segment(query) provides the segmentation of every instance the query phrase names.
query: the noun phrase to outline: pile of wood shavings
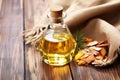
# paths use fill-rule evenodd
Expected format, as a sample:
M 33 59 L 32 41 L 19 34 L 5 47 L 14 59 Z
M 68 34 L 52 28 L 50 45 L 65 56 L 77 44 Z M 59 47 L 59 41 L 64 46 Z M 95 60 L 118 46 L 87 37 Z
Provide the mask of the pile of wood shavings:
M 104 61 L 105 63 L 107 61 L 107 57 L 108 49 L 109 45 L 107 41 L 100 41 L 102 42 L 95 41 L 89 38 L 87 38 L 85 39 L 86 47 L 86 48 L 82 50 L 79 50 L 77 54 L 75 56 L 75 61 L 76 61 L 78 65 L 89 65 L 87 64 L 97 65 L 102 64 L 100 63 Z

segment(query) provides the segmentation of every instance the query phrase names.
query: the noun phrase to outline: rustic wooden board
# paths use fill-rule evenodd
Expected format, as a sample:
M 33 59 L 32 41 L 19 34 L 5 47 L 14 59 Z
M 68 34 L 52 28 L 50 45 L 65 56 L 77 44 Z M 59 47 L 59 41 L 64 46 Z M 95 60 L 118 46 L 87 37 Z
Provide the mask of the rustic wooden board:
M 20 35 L 20 34 L 23 30 L 23 15 L 22 0 L 0 0 L 0 80 L 24 80 L 24 58 L 23 41 L 23 37 L 18 36 Z
M 103 67 L 99 68 L 101 67 L 97 68 L 99 67 L 89 66 L 79 66 L 74 63 L 71 63 L 70 65 L 74 80 L 120 80 L 120 62 L 119 64 L 120 60 L 120 59 L 117 59 L 117 63 L 116 61 L 113 65 L 107 67 L 101 68 Z
M 70 72 L 69 65 L 68 65 L 61 67 L 53 67 L 48 65 L 43 62 L 41 58 L 40 53 L 35 50 L 34 48 L 27 46 L 25 48 L 25 70 L 26 68 L 25 74 L 26 72 L 25 79 L 28 80 L 72 80 L 71 74 Z M 45 1 L 47 0 L 25 0 L 24 3 L 24 7 L 25 13 L 24 11 L 25 17 L 24 15 L 25 19 L 25 28 L 27 29 L 31 28 L 40 21 L 40 17 L 42 14 L 46 9 L 46 2 L 50 0 Z

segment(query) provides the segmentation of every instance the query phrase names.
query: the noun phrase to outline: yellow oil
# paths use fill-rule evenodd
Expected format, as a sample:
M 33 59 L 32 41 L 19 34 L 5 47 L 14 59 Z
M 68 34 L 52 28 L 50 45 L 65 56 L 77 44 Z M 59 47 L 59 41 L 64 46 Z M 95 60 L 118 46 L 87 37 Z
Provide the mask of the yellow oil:
M 52 34 L 54 33 L 50 33 L 48 34 L 47 34 L 43 36 L 42 37 L 39 44 L 41 45 L 39 45 L 40 49 L 40 53 L 42 54 L 42 57 L 45 63 L 56 66 L 61 66 L 66 64 L 72 61 L 72 60 L 76 46 L 76 43 L 73 37 L 72 36 L 65 33 L 56 33 Z

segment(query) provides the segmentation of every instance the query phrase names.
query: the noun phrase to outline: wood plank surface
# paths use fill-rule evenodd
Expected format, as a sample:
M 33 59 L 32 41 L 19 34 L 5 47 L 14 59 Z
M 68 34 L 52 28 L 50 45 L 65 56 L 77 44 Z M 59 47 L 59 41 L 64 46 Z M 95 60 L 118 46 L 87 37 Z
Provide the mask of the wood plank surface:
M 48 65 L 43 62 L 41 58 L 40 53 L 35 50 L 34 48 L 27 46 L 25 48 L 25 67 L 26 71 L 25 72 L 26 74 L 25 79 L 28 80 L 72 80 L 71 74 L 70 72 L 69 65 L 68 65 L 61 67 L 53 67 Z M 31 28 L 37 23 L 40 21 L 40 17 L 44 12 L 46 9 L 46 5 L 47 1 L 50 1 L 48 0 L 25 0 L 24 3 L 24 7 L 25 13 L 24 11 L 25 17 L 24 15 L 25 19 L 25 28 L 27 29 Z
M 120 60 L 120 55 L 117 60 L 113 65 L 105 67 L 101 67 L 87 66 L 79 66 L 74 63 L 74 62 L 70 64 L 72 73 L 73 75 L 74 80 L 120 80 L 120 62 L 119 64 Z
M 47 6 L 47 2 L 50 0 L 0 0 L 0 80 L 120 80 L 120 55 L 115 64 L 108 67 L 103 68 L 99 68 L 91 66 L 79 66 L 74 62 L 71 63 L 62 67 L 56 67 L 50 66 L 46 64 L 43 62 L 41 57 L 40 52 L 36 51 L 36 49 L 28 45 L 24 45 L 23 37 L 21 35 L 23 31 L 24 27 L 25 29 L 29 29 L 31 28 L 40 21 L 41 18 L 40 18 L 42 14 L 46 11 Z
M 20 34 L 23 30 L 23 15 L 22 0 L 0 0 L 0 80 L 24 80 L 24 56 L 23 41 L 23 37 L 19 37 Z

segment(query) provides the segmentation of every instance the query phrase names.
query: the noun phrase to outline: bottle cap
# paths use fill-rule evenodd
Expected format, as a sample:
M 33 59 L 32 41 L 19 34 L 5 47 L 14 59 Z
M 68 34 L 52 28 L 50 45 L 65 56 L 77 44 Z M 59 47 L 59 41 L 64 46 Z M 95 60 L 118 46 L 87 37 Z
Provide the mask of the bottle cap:
M 55 7 L 55 5 L 50 8 L 50 13 L 51 17 L 58 18 L 58 17 L 62 17 L 63 7 L 61 6 L 56 5 Z

